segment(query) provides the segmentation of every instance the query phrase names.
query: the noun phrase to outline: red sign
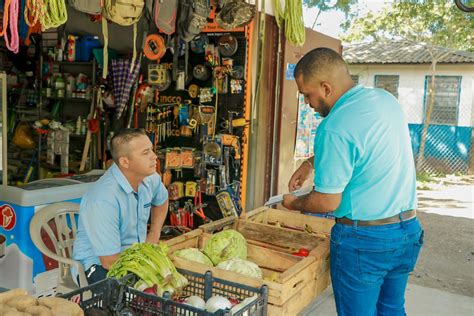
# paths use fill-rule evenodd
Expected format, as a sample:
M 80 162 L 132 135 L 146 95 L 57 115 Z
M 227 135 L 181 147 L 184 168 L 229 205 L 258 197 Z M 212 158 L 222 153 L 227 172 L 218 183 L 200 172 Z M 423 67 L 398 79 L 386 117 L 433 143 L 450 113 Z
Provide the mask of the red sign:
M 5 205 L 0 206 L 0 227 L 2 227 L 6 230 L 10 230 L 14 228 L 16 224 L 16 215 L 13 208 L 9 205 L 7 204 L 3 204 Z

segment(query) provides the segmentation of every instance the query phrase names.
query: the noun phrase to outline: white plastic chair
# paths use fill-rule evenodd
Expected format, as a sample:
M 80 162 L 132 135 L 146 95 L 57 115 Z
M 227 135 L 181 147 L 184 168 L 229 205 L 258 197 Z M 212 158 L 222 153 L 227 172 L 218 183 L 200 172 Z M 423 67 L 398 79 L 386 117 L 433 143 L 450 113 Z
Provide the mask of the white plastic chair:
M 57 261 L 58 261 L 58 280 L 55 292 L 64 294 L 79 288 L 78 287 L 71 276 L 70 267 L 74 266 L 78 272 L 81 287 L 87 286 L 88 284 L 82 264 L 75 260 L 71 259 L 73 245 L 77 232 L 77 225 L 75 216 L 79 213 L 79 204 L 67 202 L 62 202 L 49 205 L 36 212 L 30 222 L 30 236 L 35 246 L 45 255 Z M 51 251 L 45 244 L 41 235 L 42 229 L 46 232 L 54 247 L 55 251 Z M 50 221 L 55 223 L 57 235 L 53 230 L 50 225 Z

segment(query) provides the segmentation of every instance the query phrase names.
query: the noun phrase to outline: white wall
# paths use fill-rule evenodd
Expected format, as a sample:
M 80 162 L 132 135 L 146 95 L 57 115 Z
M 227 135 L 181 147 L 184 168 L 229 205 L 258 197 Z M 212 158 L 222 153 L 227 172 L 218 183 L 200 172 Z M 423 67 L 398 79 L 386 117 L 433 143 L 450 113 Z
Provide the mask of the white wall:
M 358 75 L 360 84 L 370 87 L 374 86 L 375 75 L 399 75 L 399 100 L 406 115 L 409 123 L 422 123 L 423 106 L 425 93 L 424 88 L 426 75 L 430 75 L 430 65 L 349 65 L 351 75 Z M 459 107 L 458 126 L 474 126 L 474 65 L 470 64 L 453 64 L 445 65 L 441 64 L 437 66 L 436 75 L 462 76 L 461 83 L 461 93 Z

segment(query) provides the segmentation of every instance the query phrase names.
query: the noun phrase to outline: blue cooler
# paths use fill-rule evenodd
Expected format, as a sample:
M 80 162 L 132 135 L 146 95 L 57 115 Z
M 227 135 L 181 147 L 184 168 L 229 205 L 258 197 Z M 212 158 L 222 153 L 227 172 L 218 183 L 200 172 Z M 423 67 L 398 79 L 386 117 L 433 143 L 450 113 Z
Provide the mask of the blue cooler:
M 66 202 L 80 203 L 81 198 L 93 181 L 97 180 L 103 172 L 99 173 L 91 176 L 79 176 L 74 179 L 50 179 L 35 181 L 21 188 L 9 186 L 0 186 L 0 287 L 11 289 L 21 287 L 34 294 L 35 290 L 33 283 L 34 277 L 46 271 L 51 270 L 57 267 L 57 262 L 41 254 L 39 250 L 34 246 L 29 234 L 29 222 L 37 210 L 49 204 L 60 202 Z

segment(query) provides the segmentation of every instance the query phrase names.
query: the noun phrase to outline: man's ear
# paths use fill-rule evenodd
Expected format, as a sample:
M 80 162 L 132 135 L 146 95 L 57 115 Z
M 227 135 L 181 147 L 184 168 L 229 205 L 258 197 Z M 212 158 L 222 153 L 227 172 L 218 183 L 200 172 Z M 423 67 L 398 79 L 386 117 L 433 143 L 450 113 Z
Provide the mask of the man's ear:
M 322 83 L 321 81 L 321 86 L 323 94 L 324 97 L 327 98 L 331 96 L 333 91 L 332 88 L 332 86 L 327 82 L 323 81 Z
M 123 168 L 128 168 L 129 166 L 129 159 L 125 156 L 123 156 L 118 159 L 120 166 L 125 167 Z

